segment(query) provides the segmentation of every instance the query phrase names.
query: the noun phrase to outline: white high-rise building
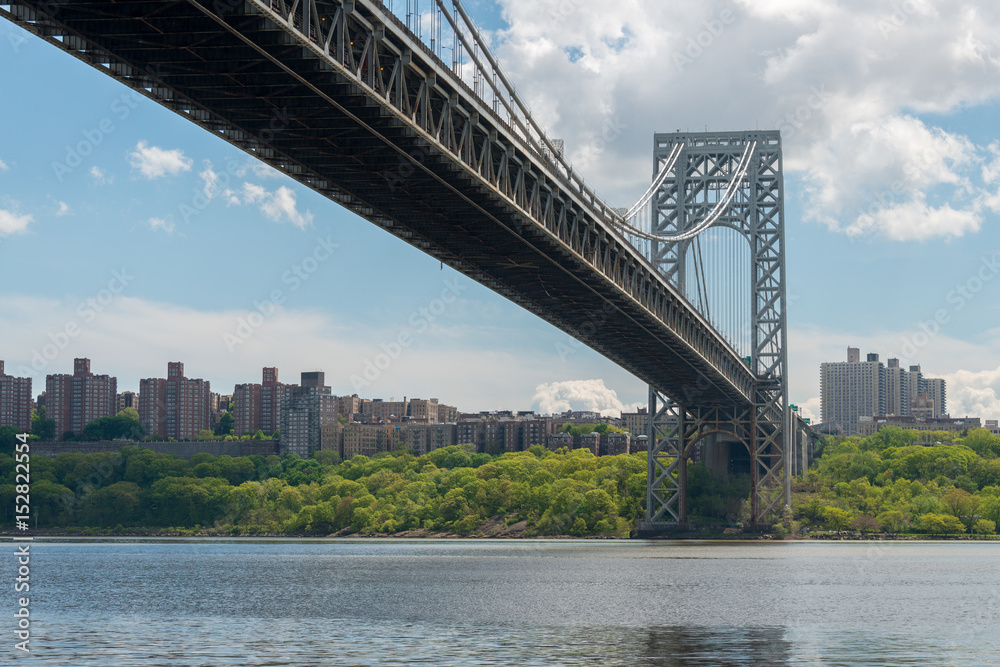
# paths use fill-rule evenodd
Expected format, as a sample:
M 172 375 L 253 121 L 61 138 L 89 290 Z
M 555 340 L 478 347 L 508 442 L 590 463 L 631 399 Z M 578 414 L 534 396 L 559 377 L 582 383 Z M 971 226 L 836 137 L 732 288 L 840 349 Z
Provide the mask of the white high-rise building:
M 868 354 L 866 360 L 862 363 L 859 348 L 848 348 L 848 362 L 825 362 L 821 366 L 821 408 L 823 424 L 838 425 L 846 434 L 858 434 L 858 418 L 893 415 L 902 416 L 917 415 L 921 418 L 938 418 L 947 414 L 945 380 L 937 378 L 925 378 L 919 365 L 910 366 L 908 370 L 903 369 L 896 358 L 888 359 L 888 368 L 881 365 L 877 354 Z
M 829 425 L 837 424 L 845 434 L 853 435 L 858 432 L 858 418 L 864 416 L 870 417 L 885 414 L 886 405 L 885 398 L 886 369 L 875 354 L 869 354 L 866 361 L 862 362 L 856 348 L 848 348 L 848 362 L 828 362 L 821 364 L 821 411 L 823 423 Z

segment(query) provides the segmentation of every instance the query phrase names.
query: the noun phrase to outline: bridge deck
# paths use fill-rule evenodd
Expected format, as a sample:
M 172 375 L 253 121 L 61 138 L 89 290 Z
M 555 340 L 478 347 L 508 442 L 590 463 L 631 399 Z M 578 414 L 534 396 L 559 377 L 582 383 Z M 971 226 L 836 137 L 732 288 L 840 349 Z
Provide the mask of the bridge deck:
M 140 0 L 84 1 L 0 3 L 0 13 L 104 72 L 120 80 L 554 324 L 682 404 L 753 405 L 757 379 L 719 335 L 633 248 L 601 221 L 603 206 L 516 137 L 514 130 L 481 105 L 447 69 L 370 0 L 360 0 L 337 19 L 353 29 L 336 52 L 338 36 L 330 29 L 331 46 L 311 44 L 257 3 L 229 0 L 208 4 Z M 364 26 L 371 27 L 363 53 Z M 323 43 L 326 34 L 321 26 L 316 39 Z M 383 25 L 384 37 L 372 39 Z

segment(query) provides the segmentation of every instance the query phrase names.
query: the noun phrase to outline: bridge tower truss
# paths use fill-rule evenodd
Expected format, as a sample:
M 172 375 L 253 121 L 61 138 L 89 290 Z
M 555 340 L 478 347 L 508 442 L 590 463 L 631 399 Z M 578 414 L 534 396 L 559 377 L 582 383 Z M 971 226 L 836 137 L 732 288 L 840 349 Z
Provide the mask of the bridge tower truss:
M 705 263 L 697 236 L 690 238 L 690 231 L 699 228 L 735 184 L 730 203 L 712 225 L 745 240 L 749 275 L 744 277 L 746 304 L 741 305 L 749 320 L 740 324 L 741 332 L 719 330 L 733 341 L 733 350 L 748 364 L 756 379 L 753 406 L 713 405 L 700 400 L 697 385 L 682 395 L 668 396 L 651 386 L 649 395 L 647 507 L 639 532 L 654 533 L 688 526 L 686 461 L 691 457 L 694 444 L 709 433 L 724 433 L 739 439 L 749 450 L 752 486 L 749 524 L 767 524 L 790 500 L 790 471 L 785 454 L 792 451 L 787 393 L 786 314 L 783 187 L 781 142 L 778 130 L 749 132 L 656 134 L 654 142 L 654 179 L 672 159 L 674 163 L 650 202 L 650 233 L 659 239 L 649 245 L 652 264 L 693 304 L 708 290 L 702 282 Z

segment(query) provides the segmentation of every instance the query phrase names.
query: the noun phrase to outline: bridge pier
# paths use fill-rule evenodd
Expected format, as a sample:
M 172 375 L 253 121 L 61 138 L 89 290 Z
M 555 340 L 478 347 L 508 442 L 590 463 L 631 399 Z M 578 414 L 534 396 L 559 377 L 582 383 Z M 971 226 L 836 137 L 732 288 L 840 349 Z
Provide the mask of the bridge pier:
M 689 517 L 687 464 L 694 454 L 696 445 L 705 438 L 714 435 L 727 438 L 725 442 L 735 442 L 746 451 L 751 478 L 750 517 L 743 527 L 747 530 L 759 530 L 769 527 L 772 516 L 790 501 L 790 478 L 791 466 L 784 453 L 793 453 L 784 441 L 787 431 L 783 415 L 774 413 L 775 399 L 761 405 L 742 408 L 738 406 L 706 406 L 684 407 L 650 386 L 647 428 L 647 491 L 645 516 L 638 524 L 638 536 L 647 537 L 684 532 L 694 529 Z

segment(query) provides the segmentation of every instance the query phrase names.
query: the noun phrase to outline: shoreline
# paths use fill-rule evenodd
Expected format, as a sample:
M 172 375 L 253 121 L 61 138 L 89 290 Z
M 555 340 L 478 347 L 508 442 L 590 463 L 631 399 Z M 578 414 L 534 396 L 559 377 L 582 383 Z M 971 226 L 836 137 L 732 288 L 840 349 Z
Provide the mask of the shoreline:
M 656 541 L 720 541 L 743 542 L 750 541 L 787 542 L 927 542 L 950 541 L 1000 542 L 1000 535 L 942 535 L 904 534 L 898 535 L 882 534 L 794 535 L 782 537 L 768 533 L 681 533 L 639 538 L 635 536 L 625 537 L 602 536 L 546 535 L 500 534 L 460 534 L 441 531 L 411 531 L 393 534 L 366 534 L 340 531 L 324 535 L 287 533 L 253 533 L 237 534 L 208 531 L 188 532 L 166 531 L 144 531 L 126 532 L 104 531 L 69 531 L 47 530 L 31 531 L 29 535 L 8 530 L 0 531 L 0 537 L 11 539 L 15 537 L 50 538 L 183 538 L 320 539 L 425 540 L 572 540 L 633 542 Z

